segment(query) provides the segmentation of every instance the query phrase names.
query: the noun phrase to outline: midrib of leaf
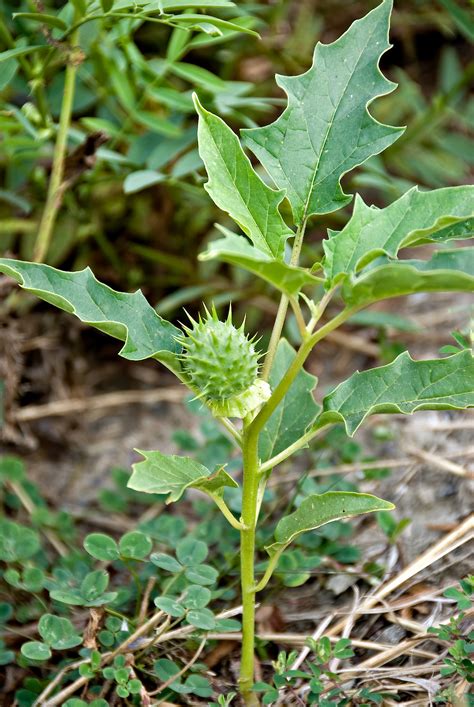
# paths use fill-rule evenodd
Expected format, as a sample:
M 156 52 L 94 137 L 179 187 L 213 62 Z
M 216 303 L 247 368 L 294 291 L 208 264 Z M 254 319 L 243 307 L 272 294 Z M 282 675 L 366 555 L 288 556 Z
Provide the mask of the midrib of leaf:
M 367 42 L 363 46 L 353 70 L 350 74 L 346 84 L 335 107 L 332 119 L 328 124 L 321 148 L 310 184 L 310 189 L 305 204 L 303 223 L 307 218 L 307 213 L 316 181 L 317 174 L 320 162 L 331 130 L 336 118 L 341 103 L 354 74 L 358 67 L 363 54 L 367 47 L 371 38 L 372 38 L 376 28 L 374 27 Z M 310 139 L 315 155 L 317 153 L 312 140 L 311 132 L 309 129 L 306 112 L 304 118 L 307 128 L 307 132 Z M 337 164 L 329 174 L 334 173 L 338 167 L 348 158 L 346 157 L 339 163 Z M 335 42 L 332 46 L 336 45 L 344 36 Z M 365 104 L 366 112 L 370 101 Z M 353 148 L 351 155 L 357 149 Z M 361 129 L 359 125 L 359 135 Z
M 232 174 L 227 164 L 221 155 L 221 151 L 218 144 L 215 139 L 213 132 L 209 130 L 213 143 L 219 155 L 219 160 L 224 167 L 236 189 L 236 191 L 242 204 L 244 205 L 250 216 L 252 221 L 261 237 L 263 243 L 262 245 L 267 247 L 273 257 L 278 257 L 278 254 L 273 253 L 271 246 L 267 242 L 265 235 L 256 221 L 249 207 L 250 199 L 250 188 L 249 179 L 246 180 L 247 200 L 245 200 L 238 186 L 236 176 L 236 171 Z M 265 215 L 265 231 L 268 231 L 269 208 L 267 209 Z M 237 171 L 237 160 L 234 167 Z M 250 168 L 253 169 L 253 168 L 250 163 Z M 257 174 L 255 175 L 259 178 Z

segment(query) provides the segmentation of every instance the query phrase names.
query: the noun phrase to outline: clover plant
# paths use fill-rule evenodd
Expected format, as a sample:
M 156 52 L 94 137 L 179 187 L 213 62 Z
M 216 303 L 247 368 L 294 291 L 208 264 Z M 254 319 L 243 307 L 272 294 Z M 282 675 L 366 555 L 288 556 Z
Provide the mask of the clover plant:
M 421 191 L 415 187 L 384 209 L 368 205 L 357 195 L 351 216 L 341 231 L 330 230 L 323 244 L 324 258 L 310 267 L 300 266 L 299 259 L 307 223 L 315 215 L 329 214 L 348 205 L 352 198 L 340 186 L 342 176 L 392 144 L 404 129 L 381 124 L 369 113 L 370 102 L 396 88 L 379 70 L 379 59 L 389 47 L 388 34 L 392 0 L 386 0 L 354 25 L 332 45 L 317 44 L 312 67 L 301 76 L 276 78 L 289 100 L 281 116 L 270 125 L 242 131 L 242 140 L 219 118 L 194 99 L 199 119 L 199 151 L 209 177 L 205 187 L 212 200 L 231 217 L 243 234 L 219 227 L 223 236 L 209 245 L 201 257 L 242 267 L 271 284 L 281 297 L 267 351 L 245 333 L 245 323 L 236 328 L 230 314 L 221 321 L 214 309 L 181 328 L 160 317 L 139 291 L 131 294 L 117 292 L 96 280 L 91 271 L 63 272 L 42 264 L 0 258 L 0 271 L 16 279 L 21 287 L 125 343 L 119 355 L 134 361 L 153 358 L 171 370 L 219 420 L 242 452 L 241 517 L 236 517 L 226 502 L 226 489 L 237 488 L 240 480 L 226 470 L 226 458 L 215 458 L 209 467 L 191 458 L 146 450 L 134 468 L 127 486 L 143 493 L 168 494 L 168 502 L 178 501 L 188 488 L 195 488 L 212 498 L 241 538 L 242 646 L 239 689 L 246 705 L 258 704 L 254 684 L 254 615 L 257 596 L 265 588 L 286 548 L 300 535 L 335 520 L 393 508 L 392 503 L 364 493 L 329 492 L 307 496 L 295 511 L 281 518 L 274 529 L 274 541 L 265 548 L 269 558 L 263 576 L 255 577 L 256 530 L 266 484 L 273 470 L 329 427 L 341 423 L 351 437 L 368 416 L 378 413 L 411 413 L 424 409 L 462 409 L 474 405 L 474 359 L 468 347 L 438 360 L 413 360 L 407 351 L 387 365 L 355 373 L 316 402 L 312 393 L 319 381 L 302 367 L 320 341 L 356 313 L 374 302 L 411 293 L 445 291 L 472 292 L 474 283 L 474 247 L 444 247 L 449 241 L 472 237 L 474 186 L 460 186 Z M 130 546 L 132 558 L 136 549 L 133 537 L 107 548 L 90 537 L 91 552 L 114 556 Z M 397 259 L 401 250 L 429 243 L 440 246 L 429 259 Z M 297 351 L 281 336 L 289 310 L 298 324 L 301 342 Z M 89 574 L 71 598 L 91 592 L 91 604 L 97 605 L 107 588 L 105 582 L 92 593 Z M 187 602 L 203 610 L 209 595 L 202 589 Z M 293 226 L 289 226 L 278 209 L 285 198 L 291 208 Z M 172 616 L 183 609 L 157 597 L 157 605 Z M 250 150 L 266 171 L 263 179 L 243 150 Z M 176 571 L 167 558 L 156 556 L 156 565 Z M 44 651 L 56 646 L 47 633 Z M 331 316 L 324 316 L 330 302 Z M 180 566 L 188 562 L 178 555 Z

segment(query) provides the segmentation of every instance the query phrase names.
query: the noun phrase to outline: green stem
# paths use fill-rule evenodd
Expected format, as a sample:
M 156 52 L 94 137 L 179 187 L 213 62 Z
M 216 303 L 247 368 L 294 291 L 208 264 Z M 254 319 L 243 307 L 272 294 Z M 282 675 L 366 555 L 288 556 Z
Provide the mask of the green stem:
M 269 344 L 262 371 L 262 379 L 267 381 L 269 377 L 276 350 L 278 346 L 285 321 L 288 308 L 289 300 L 288 296 L 283 294 L 281 297 L 279 306 L 273 328 Z M 297 265 L 298 263 L 305 232 L 306 224 L 306 220 L 301 223 L 296 232 L 292 252 L 290 263 L 292 265 Z
M 64 89 L 58 131 L 55 146 L 52 170 L 45 207 L 42 215 L 34 251 L 34 262 L 42 262 L 47 254 L 55 222 L 61 203 L 61 192 L 67 146 L 67 136 L 71 120 L 77 70 L 77 62 L 70 56 L 66 68 Z M 78 31 L 71 34 L 70 48 L 74 48 L 78 40 Z
M 268 381 L 272 365 L 286 317 L 289 301 L 288 295 L 282 295 L 280 301 L 270 340 L 261 375 L 262 379 Z
M 258 444 L 260 432 L 286 394 L 315 344 L 340 325 L 354 312 L 354 308 L 344 310 L 313 334 L 305 339 L 281 382 L 275 389 L 271 397 L 253 420 L 249 417 L 244 421 L 243 442 L 242 448 L 243 456 L 242 522 L 244 527 L 241 531 L 241 577 L 242 599 L 242 646 L 239 684 L 244 704 L 251 707 L 259 704 L 257 697 L 251 690 L 254 678 L 255 610 L 256 591 L 265 587 L 278 561 L 278 557 L 272 558 L 262 580 L 256 585 L 254 576 L 255 536 L 259 502 L 259 489 L 262 476 L 258 455 Z
M 242 643 L 239 685 L 244 703 L 247 707 L 260 704 L 252 690 L 254 679 L 255 609 L 255 581 L 254 572 L 255 536 L 257 517 L 257 504 L 259 477 L 258 470 L 258 436 L 250 432 L 249 421 L 246 420 L 244 425 L 243 448 L 243 485 L 242 508 L 242 522 L 244 527 L 241 531 L 241 578 L 242 600 Z
M 264 474 L 268 472 L 291 456 L 297 451 L 298 451 L 304 447 L 312 440 L 320 434 L 326 427 L 321 427 L 316 430 L 311 429 L 296 441 L 281 452 L 261 465 L 259 473 Z
M 251 423 L 249 432 L 254 436 L 258 436 L 266 423 L 285 396 L 302 367 L 314 346 L 329 333 L 337 328 L 353 314 L 358 309 L 354 307 L 355 308 L 345 309 L 310 336 L 302 343 L 292 363 L 289 367 L 283 378 L 273 392 L 271 396 Z

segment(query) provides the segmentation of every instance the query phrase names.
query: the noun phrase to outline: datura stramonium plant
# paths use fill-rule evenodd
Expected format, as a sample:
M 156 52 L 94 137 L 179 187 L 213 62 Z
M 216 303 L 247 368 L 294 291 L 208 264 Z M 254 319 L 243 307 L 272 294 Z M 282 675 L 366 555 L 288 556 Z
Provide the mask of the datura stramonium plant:
M 355 373 L 335 387 L 313 397 L 318 380 L 303 369 L 307 358 L 323 338 L 365 307 L 388 298 L 422 292 L 474 292 L 474 247 L 449 246 L 451 241 L 473 238 L 474 186 L 456 186 L 427 191 L 414 187 L 383 208 L 368 205 L 357 195 L 351 212 L 340 231 L 329 230 L 323 245 L 324 257 L 311 260 L 311 248 L 306 248 L 304 264 L 299 261 L 307 222 L 348 206 L 353 198 L 341 189 L 342 176 L 397 141 L 405 129 L 379 123 L 370 113 L 370 102 L 396 88 L 379 70 L 380 57 L 387 49 L 392 0 L 385 1 L 354 24 L 333 45 L 316 44 L 312 67 L 302 76 L 276 78 L 289 98 L 283 113 L 273 124 L 243 131 L 241 140 L 221 119 L 204 108 L 196 97 L 199 151 L 209 178 L 205 187 L 212 200 L 237 224 L 238 234 L 219 225 L 221 234 L 201 256 L 245 269 L 279 292 L 279 306 L 261 368 L 254 341 L 228 319 L 220 321 L 214 309 L 182 329 L 161 318 L 140 293 L 119 293 L 97 281 L 89 269 L 69 274 L 42 264 L 0 258 L 0 271 L 14 278 L 23 288 L 124 342 L 120 355 L 134 361 L 153 358 L 166 366 L 212 411 L 234 442 L 242 462 L 242 473 L 232 476 L 225 470 L 227 459 L 215 458 L 211 470 L 192 458 L 145 450 L 133 468 L 128 487 L 140 491 L 167 495 L 167 502 L 177 501 L 189 487 L 209 495 L 240 535 L 242 642 L 239 687 L 245 705 L 259 704 L 254 689 L 254 623 L 256 598 L 269 581 L 285 549 L 300 535 L 332 521 L 393 508 L 391 503 L 366 493 L 330 492 L 299 498 L 288 514 L 276 519 L 272 541 L 266 548 L 256 546 L 256 531 L 266 484 L 273 470 L 333 425 L 340 424 L 352 436 L 369 415 L 385 413 L 409 414 L 422 409 L 463 409 L 474 405 L 474 359 L 468 347 L 434 360 L 413 360 L 407 351 L 387 365 Z M 281 336 L 290 307 L 300 334 L 296 350 Z M 236 517 L 225 501 L 229 488 L 241 494 L 241 511 Z M 255 575 L 256 553 L 267 553 L 266 569 L 258 579 Z M 432 243 L 428 259 L 425 248 L 410 259 L 407 249 Z M 255 170 L 243 148 L 251 150 L 262 166 Z M 279 211 L 286 199 L 286 221 Z

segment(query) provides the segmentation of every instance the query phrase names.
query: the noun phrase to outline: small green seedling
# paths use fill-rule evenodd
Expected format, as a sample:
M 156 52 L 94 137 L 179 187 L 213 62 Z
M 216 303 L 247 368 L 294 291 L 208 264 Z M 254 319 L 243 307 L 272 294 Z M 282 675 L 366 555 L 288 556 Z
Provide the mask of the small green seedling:
M 160 317 L 140 292 L 122 294 L 97 281 L 89 269 L 68 273 L 40 264 L 0 258 L 0 271 L 16 279 L 21 287 L 125 343 L 119 355 L 134 361 L 152 358 L 162 363 L 211 410 L 241 450 L 243 471 L 241 513 L 237 518 L 226 503 L 226 490 L 238 487 L 238 481 L 225 468 L 228 458 L 215 458 L 210 468 L 191 458 L 144 450 L 128 482 L 131 490 L 168 495 L 168 502 L 178 501 L 188 488 L 197 489 L 214 500 L 230 524 L 240 532 L 243 633 L 239 688 L 245 705 L 259 704 L 254 684 L 254 618 L 256 595 L 265 588 L 286 548 L 301 534 L 336 520 L 393 509 L 392 503 L 364 493 L 332 492 L 307 496 L 294 512 L 281 518 L 274 529 L 274 539 L 266 548 L 268 561 L 262 577 L 255 578 L 256 531 L 266 484 L 274 468 L 311 443 L 324 430 L 341 422 L 351 437 L 367 417 L 376 413 L 410 413 L 425 409 L 463 409 L 474 405 L 474 358 L 468 348 L 436 360 L 413 360 L 406 351 L 386 366 L 355 373 L 316 402 L 312 394 L 318 380 L 302 368 L 318 342 L 362 309 L 379 300 L 415 293 L 443 291 L 472 292 L 474 283 L 474 247 L 444 248 L 448 241 L 471 237 L 474 212 L 474 188 L 467 185 L 427 191 L 412 189 L 384 209 L 369 206 L 357 195 L 351 217 L 341 231 L 329 231 L 322 261 L 305 268 L 298 263 L 306 227 L 311 216 L 328 214 L 348 205 L 352 198 L 341 189 L 342 176 L 392 144 L 404 130 L 381 124 L 368 111 L 369 103 L 396 87 L 379 72 L 379 58 L 387 50 L 391 0 L 385 0 L 331 45 L 316 45 L 313 65 L 303 76 L 276 78 L 288 97 L 288 105 L 274 124 L 243 131 L 243 145 L 257 157 L 267 174 L 264 182 L 251 164 L 236 133 L 194 99 L 199 118 L 199 150 L 208 174 L 206 189 L 212 199 L 241 229 L 243 236 L 221 227 L 222 237 L 211 243 L 201 257 L 240 266 L 279 290 L 281 298 L 268 348 L 263 357 L 257 341 L 233 324 L 231 315 L 221 321 L 214 309 L 181 329 Z M 187 610 L 197 612 L 201 629 L 209 629 L 206 584 L 213 581 L 199 558 L 187 556 L 184 548 L 176 559 L 158 555 L 151 559 L 160 567 L 190 573 L 194 592 L 175 605 L 167 605 L 167 597 L 157 597 L 156 604 L 172 616 Z M 84 606 L 100 606 L 107 595 L 107 578 L 99 572 L 88 574 L 79 587 L 68 590 L 66 601 Z M 95 557 L 137 556 L 147 552 L 140 538 L 126 538 L 117 546 L 96 536 L 88 539 Z M 429 259 L 396 259 L 400 250 L 429 243 L 441 246 Z M 296 352 L 281 335 L 290 307 L 299 328 L 300 344 Z M 291 208 L 294 229 L 284 220 L 278 208 L 285 199 Z M 16 553 L 14 525 L 2 553 Z M 331 315 L 321 322 L 331 302 Z M 37 644 L 31 658 L 41 653 Z

